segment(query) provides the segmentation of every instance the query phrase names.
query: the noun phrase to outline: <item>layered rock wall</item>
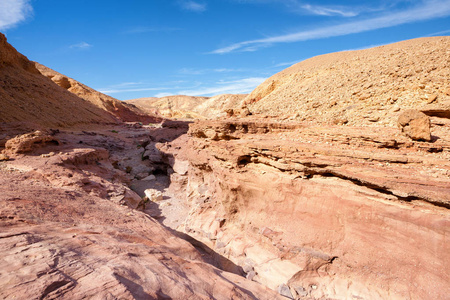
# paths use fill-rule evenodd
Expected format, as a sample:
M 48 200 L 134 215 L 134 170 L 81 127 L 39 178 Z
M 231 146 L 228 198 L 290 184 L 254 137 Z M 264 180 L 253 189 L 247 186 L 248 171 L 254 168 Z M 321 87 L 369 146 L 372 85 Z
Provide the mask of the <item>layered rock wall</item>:
M 293 124 L 236 121 L 216 122 L 201 121 L 191 125 L 189 137 L 178 139 L 168 148 L 162 150 L 180 160 L 189 161 L 189 170 L 182 181 L 192 209 L 186 223 L 185 231 L 201 240 L 226 257 L 243 267 L 248 277 L 276 290 L 288 289 L 293 298 L 311 297 L 315 299 L 330 298 L 346 299 L 354 297 L 369 299 L 410 299 L 441 298 L 448 294 L 449 247 L 447 237 L 449 233 L 450 176 L 448 126 L 433 125 L 432 131 L 441 138 L 434 143 L 415 142 L 402 135 L 398 129 L 380 128 L 375 129 L 330 127 L 312 127 Z M 183 145 L 184 152 L 176 151 Z

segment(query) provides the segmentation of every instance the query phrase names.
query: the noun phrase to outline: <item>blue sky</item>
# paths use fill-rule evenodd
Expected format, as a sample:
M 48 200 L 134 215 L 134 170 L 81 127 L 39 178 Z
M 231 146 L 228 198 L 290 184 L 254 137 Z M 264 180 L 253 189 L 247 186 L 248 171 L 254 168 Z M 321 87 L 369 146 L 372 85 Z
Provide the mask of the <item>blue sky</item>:
M 365 48 L 418 37 L 450 34 L 450 0 L 376 0 L 372 1 L 256 0 L 130 0 L 126 1 L 86 0 L 69 1 L 53 0 L 0 0 L 0 31 L 6 34 L 9 42 L 30 59 L 41 63 L 98 90 L 122 100 L 145 97 L 180 94 L 208 96 L 225 93 L 248 93 L 268 77 L 297 62 L 316 55 L 345 50 Z

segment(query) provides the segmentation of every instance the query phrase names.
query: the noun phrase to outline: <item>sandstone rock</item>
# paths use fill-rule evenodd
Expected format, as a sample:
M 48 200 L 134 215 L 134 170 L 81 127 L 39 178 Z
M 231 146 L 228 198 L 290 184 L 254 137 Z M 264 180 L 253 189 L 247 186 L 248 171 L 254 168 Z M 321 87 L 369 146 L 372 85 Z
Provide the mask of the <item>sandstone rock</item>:
M 153 202 L 162 201 L 163 199 L 163 195 L 160 191 L 153 189 L 146 189 L 144 192 L 148 200 Z
M 225 112 L 227 116 L 228 118 L 229 116 L 229 118 L 234 116 L 235 112 L 234 113 L 234 109 L 233 109 L 229 108 L 231 109 L 226 109 Z
M 149 175 L 148 173 L 144 172 L 140 173 L 137 173 L 135 176 L 136 179 L 141 180 L 144 178 L 148 177 Z
M 251 113 L 249 109 L 247 108 L 249 107 L 245 107 L 241 109 L 240 112 L 240 117 L 245 117 L 251 115 Z
M 141 180 L 146 181 L 151 181 L 156 180 L 156 176 L 152 174 L 146 177 L 141 179 Z
M 281 295 L 286 297 L 290 299 L 294 299 L 290 290 L 288 286 L 284 284 L 281 284 L 278 288 L 278 293 Z
M 71 87 L 71 83 L 70 83 L 68 78 L 62 75 L 56 75 L 52 77 L 51 76 L 52 81 L 53 81 L 60 86 L 65 89 L 69 89 Z
M 427 98 L 427 102 L 430 103 L 434 102 L 436 100 L 438 96 L 435 94 L 430 94 L 432 95 L 428 95 Z
M 255 271 L 251 271 L 247 273 L 246 278 L 249 280 L 253 280 L 257 274 L 256 273 Z
M 430 120 L 428 116 L 421 112 L 416 110 L 407 110 L 400 114 L 398 120 L 398 124 L 404 133 L 409 137 L 414 140 L 430 141 L 431 139 L 430 124 Z
M 182 160 L 178 159 L 175 157 L 171 157 L 169 160 L 169 164 L 170 164 L 174 172 L 181 175 L 186 175 L 189 169 L 189 161 Z
M 214 241 L 220 240 L 227 243 L 224 254 L 250 272 L 258 274 L 252 279 L 276 290 L 280 284 L 287 283 L 293 295 L 318 299 L 346 299 L 351 294 L 366 299 L 378 298 L 440 298 L 448 292 L 447 278 L 442 275 L 449 266 L 448 248 L 437 250 L 427 247 L 416 247 L 419 239 L 421 245 L 442 243 L 448 234 L 448 226 L 442 226 L 450 221 L 447 207 L 450 207 L 450 152 L 428 153 L 428 143 L 413 143 L 396 128 L 378 127 L 328 126 L 313 125 L 296 127 L 285 123 L 254 120 L 198 121 L 190 125 L 189 136 L 172 141 L 164 150 L 167 155 L 180 156 L 192 163 L 179 197 L 188 194 L 192 209 L 185 223 L 188 232 L 214 250 Z M 450 150 L 448 124 L 432 128 L 435 134 L 441 138 L 433 143 Z M 206 130 L 228 134 L 232 139 L 206 139 Z M 431 284 L 425 276 L 411 283 L 410 272 L 425 272 L 435 279 Z M 202 199 L 199 186 L 207 186 L 208 196 Z M 220 218 L 226 219 L 226 224 L 219 229 L 214 221 Z M 245 258 L 254 260 L 254 270 L 245 265 Z M 432 260 L 435 268 L 419 267 L 429 265 Z M 404 256 L 404 249 L 409 249 L 408 256 Z M 422 199 L 410 202 L 402 199 Z M 290 280 L 295 275 L 298 281 Z M 437 231 L 430 232 L 430 227 Z
M 145 151 L 142 156 L 145 159 L 147 159 L 151 161 L 152 162 L 158 163 L 162 162 L 162 157 L 161 152 L 157 149 L 155 144 L 154 143 L 150 143 L 145 147 Z
M 9 160 L 9 157 L 7 155 L 0 153 L 0 161 L 5 161 Z
M 43 147 L 50 144 L 55 145 L 59 145 L 60 143 L 58 139 L 53 136 L 44 133 L 40 131 L 35 131 L 35 132 L 22 135 L 9 140 L 5 144 L 6 151 L 10 153 L 23 153 L 30 152 L 38 148 Z
M 438 103 L 434 103 L 426 105 L 420 108 L 420 111 L 424 113 L 429 116 L 434 116 L 444 118 L 450 118 L 450 99 L 449 101 L 445 101 Z

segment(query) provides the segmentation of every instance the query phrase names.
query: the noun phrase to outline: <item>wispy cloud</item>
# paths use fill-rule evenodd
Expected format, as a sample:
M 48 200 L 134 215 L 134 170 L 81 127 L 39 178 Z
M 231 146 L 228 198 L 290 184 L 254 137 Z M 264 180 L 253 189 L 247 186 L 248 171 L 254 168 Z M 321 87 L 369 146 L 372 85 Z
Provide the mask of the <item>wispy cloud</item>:
M 148 82 L 141 81 L 137 82 L 125 82 L 112 85 L 108 86 L 108 87 L 96 89 L 99 91 L 106 94 L 115 94 L 131 92 L 155 91 L 161 91 L 170 89 L 167 87 L 156 87 L 152 84 Z M 178 83 L 176 82 L 171 82 L 174 83 Z
M 286 62 L 282 62 L 274 65 L 273 67 L 280 67 L 291 66 L 304 60 L 305 59 L 302 59 L 293 61 Z
M 237 80 L 229 81 L 220 81 L 207 87 L 200 87 L 196 89 L 188 89 L 179 91 L 175 94 L 189 95 L 194 96 L 210 96 L 222 94 L 229 94 L 227 93 L 235 94 L 248 93 L 254 90 L 257 86 L 263 82 L 267 78 L 257 77 L 250 77 Z
M 348 7 L 336 6 L 322 6 L 306 4 L 301 6 L 301 8 L 313 14 L 323 16 L 335 16 L 350 17 L 354 17 L 358 15 L 360 11 L 356 10 L 353 10 Z
M 431 33 L 424 36 L 426 37 L 430 37 L 434 36 L 447 35 L 450 33 L 450 29 L 442 31 Z
M 157 94 L 153 97 L 155 97 L 159 98 L 173 95 L 173 94 L 165 92 L 162 92 Z
M 283 6 L 288 9 L 289 12 L 299 14 L 306 14 L 322 16 L 354 17 L 359 15 L 363 13 L 370 12 L 378 11 L 383 9 L 382 7 L 376 8 L 377 7 L 359 5 L 355 6 L 335 5 L 314 5 L 306 2 L 302 0 L 234 0 L 243 3 L 264 4 L 271 3 L 275 3 L 279 6 Z M 389 2 L 407 1 L 409 0 L 392 0 Z
M 33 10 L 29 0 L 0 0 L 0 30 L 5 30 L 11 28 L 15 26 L 19 23 L 25 21 L 28 17 L 32 16 Z
M 86 50 L 94 46 L 92 46 L 92 45 L 86 42 L 79 42 L 81 43 L 74 44 L 69 46 L 70 50 L 71 49 Z
M 194 1 L 184 0 L 179 0 L 178 3 L 182 9 L 189 11 L 196 12 L 204 12 L 206 9 L 206 4 Z
M 450 15 L 450 0 L 424 0 L 421 4 L 403 11 L 389 13 L 379 16 L 352 22 L 343 23 L 343 24 L 292 33 L 259 39 L 250 40 L 234 44 L 221 48 L 215 50 L 209 53 L 216 54 L 222 54 L 239 51 L 252 51 L 278 43 L 288 43 L 340 36 L 358 33 L 405 24 L 433 19 L 448 16 Z
M 133 88 L 115 89 L 100 89 L 98 90 L 102 93 L 109 94 L 114 94 L 128 92 L 135 92 L 148 91 L 152 91 L 167 90 L 170 88 L 157 87 L 151 88 Z

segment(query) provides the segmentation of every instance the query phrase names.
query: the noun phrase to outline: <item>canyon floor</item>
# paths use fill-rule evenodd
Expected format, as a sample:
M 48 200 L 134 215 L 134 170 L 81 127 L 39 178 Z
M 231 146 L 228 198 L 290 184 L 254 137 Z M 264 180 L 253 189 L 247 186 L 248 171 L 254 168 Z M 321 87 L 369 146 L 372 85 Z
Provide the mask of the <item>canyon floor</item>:
M 450 122 L 441 118 L 432 118 L 433 141 L 429 142 L 411 141 L 396 128 L 374 127 L 315 126 L 253 118 L 218 121 L 167 121 L 145 127 L 137 123 L 41 131 L 4 140 L 6 157 L 0 164 L 2 257 L 0 261 L 0 297 L 5 299 L 24 298 L 35 299 L 73 298 L 130 299 L 273 299 L 286 297 L 296 299 L 443 299 L 449 295 L 450 248 L 447 239 L 450 226 Z M 141 200 L 147 188 L 162 192 L 163 198 L 155 202 Z

